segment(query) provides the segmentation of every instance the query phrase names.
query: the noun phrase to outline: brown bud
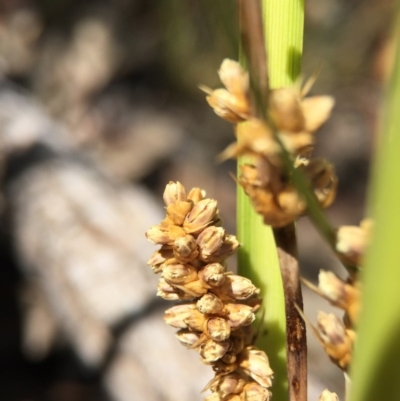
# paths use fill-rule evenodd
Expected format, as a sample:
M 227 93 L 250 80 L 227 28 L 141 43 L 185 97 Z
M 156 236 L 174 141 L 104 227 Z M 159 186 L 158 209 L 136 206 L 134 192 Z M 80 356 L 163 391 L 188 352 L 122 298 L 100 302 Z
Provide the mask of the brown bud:
M 178 289 L 179 288 L 187 294 L 192 297 L 200 297 L 204 294 L 207 293 L 207 288 L 204 287 L 203 283 L 199 280 L 195 280 L 181 285 L 177 285 Z
M 181 343 L 189 348 L 195 345 L 200 339 L 200 334 L 194 332 L 190 330 L 184 329 L 180 330 L 176 333 L 176 336 Z
M 259 289 L 252 284 L 251 280 L 241 276 L 235 275 L 227 275 L 223 284 L 221 287 L 213 288 L 212 292 L 216 294 L 221 300 L 225 301 L 242 300 L 246 300 L 255 295 L 259 293 Z
M 176 328 L 187 329 L 188 327 L 186 323 L 185 324 L 185 319 L 191 316 L 194 310 L 196 310 L 196 305 L 193 303 L 188 303 L 190 304 L 177 305 L 165 311 L 164 318 L 165 322 L 169 325 Z
M 201 332 L 205 323 L 206 323 L 206 319 L 204 315 L 201 313 L 195 308 L 190 314 L 187 318 L 183 319 L 188 328 L 195 331 Z
M 172 285 L 183 285 L 192 281 L 197 280 L 197 271 L 192 265 L 188 264 L 172 264 L 164 266 L 163 271 L 163 277 L 165 281 Z
M 267 401 L 271 399 L 272 393 L 265 388 L 259 384 L 255 382 L 250 382 L 245 385 L 243 390 L 241 396 L 243 400 L 256 401 Z
M 179 226 L 182 225 L 187 215 L 191 210 L 193 208 L 193 204 L 192 202 L 182 201 L 178 201 L 175 203 L 171 204 L 166 207 L 167 217 L 168 219 L 171 223 Z
M 239 246 L 239 242 L 238 241 L 234 235 L 226 235 L 224 240 L 221 246 L 220 246 L 218 250 L 217 250 L 208 257 L 209 262 L 218 262 L 223 260 L 234 253 Z
M 233 351 L 229 351 L 220 359 L 227 364 L 232 364 L 236 362 L 237 358 L 237 353 L 236 355 Z
M 319 401 L 339 401 L 339 398 L 336 393 L 331 392 L 326 389 L 321 393 L 321 394 L 318 400 Z
M 225 305 L 224 309 L 224 313 L 228 322 L 232 329 L 236 329 L 243 326 L 247 326 L 251 324 L 255 320 L 255 316 L 252 310 L 251 306 L 240 304 L 234 304 L 230 303 Z
M 272 386 L 273 372 L 270 367 L 268 358 L 266 354 L 262 351 L 252 346 L 247 347 L 241 352 L 239 365 L 244 371 L 247 374 L 263 387 L 267 388 Z
M 211 339 L 209 339 L 199 347 L 199 353 L 204 363 L 209 364 L 216 361 L 220 359 L 225 355 L 228 350 L 230 346 L 229 341 L 225 341 L 217 342 Z
M 244 379 L 239 376 L 240 375 L 234 373 L 230 373 L 230 374 L 218 376 L 217 377 L 210 387 L 213 392 L 217 392 L 223 398 L 229 395 L 234 394 L 240 394 L 244 387 L 245 383 Z
M 192 234 L 197 234 L 203 230 L 206 227 L 211 224 L 216 216 L 218 211 L 217 206 L 217 201 L 210 199 L 203 199 L 196 204 L 191 211 L 187 216 L 183 224 L 183 226 L 187 233 Z
M 221 312 L 224 307 L 224 305 L 222 301 L 216 296 L 215 295 L 210 293 L 207 293 L 201 297 L 197 302 L 196 304 L 197 308 L 201 313 L 206 314 L 215 314 Z
M 232 364 L 227 364 L 224 362 L 220 360 L 218 360 L 212 367 L 214 371 L 218 374 L 226 374 L 234 372 L 238 367 L 238 366 L 237 362 L 236 362 Z
M 224 341 L 229 339 L 231 333 L 231 329 L 228 323 L 224 318 L 218 317 L 213 317 L 206 320 L 202 330 L 211 338 L 215 341 L 219 342 L 220 341 Z
M 165 205 L 168 206 L 175 203 L 179 201 L 186 201 L 186 191 L 183 185 L 179 182 L 174 182 L 170 181 L 167 185 L 164 192 L 163 197 Z
M 219 263 L 212 263 L 207 265 L 202 269 L 198 273 L 198 277 L 204 284 L 207 288 L 218 287 L 224 283 L 225 279 L 225 268 Z
M 166 300 L 171 301 L 190 299 L 192 297 L 189 295 L 182 291 L 177 288 L 172 286 L 163 279 L 161 278 L 158 285 L 157 293 L 156 295 Z
M 196 241 L 192 235 L 186 235 L 175 240 L 173 247 L 173 252 L 176 259 L 182 263 L 187 263 L 193 261 L 198 255 L 198 253 Z
M 225 228 L 220 227 L 211 226 L 204 229 L 198 236 L 197 241 L 200 251 L 200 258 L 205 262 L 209 262 L 213 254 L 217 252 L 222 245 L 224 241 L 225 235 Z

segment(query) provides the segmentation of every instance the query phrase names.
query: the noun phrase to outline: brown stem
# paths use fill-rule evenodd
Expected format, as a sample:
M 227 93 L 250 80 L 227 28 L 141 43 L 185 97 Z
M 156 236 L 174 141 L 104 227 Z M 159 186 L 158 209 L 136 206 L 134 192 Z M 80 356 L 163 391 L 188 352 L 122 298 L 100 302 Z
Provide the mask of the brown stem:
M 286 315 L 287 335 L 286 347 L 287 353 L 287 370 L 289 390 L 289 401 L 307 401 L 307 357 L 306 328 L 304 322 L 295 307 L 296 303 L 300 309 L 303 309 L 303 304 L 301 288 L 299 277 L 299 269 L 297 253 L 297 247 L 295 227 L 293 223 L 282 228 L 274 229 L 274 236 L 278 250 L 278 254 L 282 277 L 284 291 Z

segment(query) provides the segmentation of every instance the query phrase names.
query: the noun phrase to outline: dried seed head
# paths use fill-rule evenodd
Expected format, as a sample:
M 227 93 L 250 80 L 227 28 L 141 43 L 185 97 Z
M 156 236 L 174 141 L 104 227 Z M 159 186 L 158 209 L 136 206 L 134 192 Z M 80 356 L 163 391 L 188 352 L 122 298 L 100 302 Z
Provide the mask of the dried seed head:
M 225 355 L 228 350 L 230 346 L 230 341 L 223 341 L 217 342 L 211 339 L 209 339 L 204 343 L 200 346 L 199 351 L 201 358 L 204 363 L 209 364 L 216 361 L 220 359 Z
M 199 233 L 213 222 L 217 217 L 218 210 L 216 201 L 211 199 L 203 199 L 196 204 L 191 211 L 187 216 L 183 224 L 185 231 L 190 234 L 197 234 Z
M 301 107 L 301 100 L 299 95 L 293 88 L 281 88 L 270 91 L 269 106 L 269 112 L 278 130 L 293 132 L 298 132 L 304 129 L 305 121 L 302 108 Z
M 175 203 L 179 201 L 186 201 L 187 197 L 186 196 L 186 191 L 183 185 L 179 182 L 174 182 L 170 181 L 167 185 L 164 192 L 163 196 L 164 202 L 167 207 L 170 205 Z
M 224 305 L 222 301 L 215 295 L 210 293 L 207 293 L 204 295 L 198 300 L 196 304 L 197 308 L 201 313 L 206 314 L 215 314 L 221 312 L 224 307 Z
M 199 333 L 196 333 L 190 330 L 184 329 L 180 330 L 176 333 L 176 336 L 181 343 L 189 348 L 194 346 L 195 344 L 199 342 L 200 338 L 201 337 Z
M 226 318 L 228 322 L 232 329 L 237 329 L 237 328 L 250 325 L 255 319 L 255 316 L 252 310 L 251 306 L 240 304 L 234 304 L 226 304 L 224 308 L 224 314 L 226 314 Z
M 241 369 L 263 387 L 267 388 L 272 386 L 273 372 L 270 367 L 268 358 L 266 354 L 262 351 L 252 346 L 247 347 L 241 352 L 240 357 L 239 365 Z
M 162 275 L 166 282 L 172 285 L 183 285 L 198 279 L 197 278 L 197 272 L 196 268 L 189 264 L 171 264 L 163 267 L 163 271 Z
M 196 259 L 199 253 L 197 247 L 196 241 L 193 236 L 189 235 L 184 235 L 186 236 L 176 239 L 173 245 L 173 253 L 176 259 L 182 263 L 187 263 L 192 261 Z
M 217 287 L 221 286 L 224 282 L 226 277 L 224 273 L 226 269 L 219 263 L 212 263 L 207 265 L 197 273 L 199 278 L 204 284 L 208 288 Z
M 329 391 L 326 388 L 321 394 L 318 400 L 319 401 L 339 401 L 339 398 L 337 394 Z
M 228 90 L 230 92 L 237 95 L 241 95 L 245 96 L 247 94 L 249 87 L 249 76 L 247 72 L 245 72 L 239 63 L 233 60 L 228 59 L 224 59 L 218 72 L 221 81 Z
M 219 296 L 221 300 L 225 301 L 242 300 L 246 300 L 255 295 L 259 293 L 259 289 L 252 284 L 251 280 L 241 276 L 235 275 L 227 275 L 223 284 L 221 287 L 213 288 L 212 292 Z
M 200 258 L 205 262 L 209 262 L 213 254 L 217 252 L 222 245 L 224 241 L 225 237 L 225 229 L 221 227 L 210 226 L 204 229 L 199 235 L 197 239 L 197 243 L 199 247 L 200 251 Z
M 250 382 L 245 385 L 241 395 L 241 399 L 251 401 L 269 401 L 272 395 L 272 393 L 265 388 L 259 384 L 255 382 Z
M 229 395 L 234 394 L 240 394 L 244 387 L 245 383 L 244 379 L 239 376 L 239 375 L 235 373 L 230 374 L 217 376 L 215 380 L 212 383 L 210 387 L 211 391 L 219 394 L 223 398 Z
M 152 242 L 159 245 L 172 245 L 177 238 L 181 237 L 186 235 L 186 232 L 181 227 L 174 225 L 157 225 L 151 227 L 146 233 L 146 237 Z
M 187 200 L 189 200 L 193 202 L 193 204 L 197 204 L 199 201 L 204 199 L 206 195 L 206 193 L 205 191 L 200 189 L 201 188 L 192 188 L 187 196 Z
M 213 317 L 208 319 L 207 319 L 203 327 L 203 331 L 211 338 L 215 341 L 219 342 L 229 339 L 231 333 L 231 329 L 228 323 L 224 318 L 218 317 Z
M 164 317 L 164 321 L 169 325 L 176 328 L 187 329 L 188 327 L 186 323 L 185 324 L 185 319 L 191 316 L 194 310 L 196 310 L 196 305 L 193 303 L 188 303 L 190 304 L 177 305 L 165 311 Z
M 191 210 L 193 208 L 193 204 L 192 202 L 182 201 L 178 201 L 175 203 L 171 204 L 166 207 L 167 216 L 167 220 L 173 224 L 178 226 L 182 225 L 187 215 Z

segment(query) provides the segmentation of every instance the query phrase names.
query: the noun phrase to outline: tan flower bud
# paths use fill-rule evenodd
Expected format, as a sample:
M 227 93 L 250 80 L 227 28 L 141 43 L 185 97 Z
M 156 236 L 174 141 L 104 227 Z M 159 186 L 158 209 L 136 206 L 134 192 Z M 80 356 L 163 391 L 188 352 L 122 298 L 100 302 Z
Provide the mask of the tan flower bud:
M 194 280 L 183 285 L 179 285 L 178 287 L 187 294 L 191 296 L 192 297 L 200 297 L 204 294 L 207 293 L 207 288 L 204 287 L 203 283 L 199 280 Z
M 203 363 L 209 364 L 216 361 L 220 359 L 225 355 L 228 350 L 230 346 L 229 341 L 225 341 L 217 342 L 211 339 L 209 339 L 199 347 L 199 353 L 202 359 Z
M 333 314 L 327 314 L 319 311 L 317 321 L 317 330 L 326 352 L 337 365 L 344 370 L 346 370 L 351 360 L 353 340 L 353 333 L 350 334 L 351 331 L 346 329 L 342 322 Z
M 329 391 L 326 388 L 321 394 L 318 400 L 319 401 L 339 401 L 339 398 L 337 394 Z
M 213 222 L 213 220 L 216 216 L 218 211 L 217 206 L 217 201 L 210 199 L 203 199 L 196 204 L 191 211 L 187 216 L 183 224 L 183 226 L 187 233 L 192 234 L 197 234 Z
M 165 281 L 172 285 L 183 285 L 192 281 L 197 280 L 197 271 L 192 265 L 188 264 L 172 264 L 170 265 L 165 265 L 163 268 L 163 272 L 162 274 Z
M 228 59 L 224 59 L 218 72 L 221 81 L 228 90 L 230 92 L 234 94 L 244 95 L 248 92 L 249 88 L 249 77 L 248 72 L 245 72 L 239 63 L 236 61 Z
M 156 295 L 166 300 L 170 301 L 183 300 L 192 298 L 193 297 L 189 295 L 175 287 L 172 286 L 163 279 L 161 278 L 158 285 L 157 293 Z
M 333 107 L 335 102 L 333 98 L 329 96 L 314 96 L 302 100 L 301 105 L 303 113 L 305 120 L 305 130 L 309 132 L 313 132 L 319 129 L 327 120 L 330 116 Z
M 146 237 L 152 242 L 156 244 L 163 245 L 172 245 L 177 238 L 181 237 L 186 235 L 186 232 L 181 227 L 174 225 L 157 225 L 151 227 L 146 233 Z
M 203 190 L 199 188 L 192 188 L 189 193 L 186 199 L 192 201 L 194 205 L 198 203 L 199 201 L 204 199 L 206 195 L 206 192 Z
M 181 343 L 186 346 L 190 348 L 194 346 L 200 339 L 200 334 L 194 332 L 190 330 L 181 329 L 183 330 L 179 330 L 176 334 L 176 336 Z
M 208 94 L 210 95 L 206 97 L 207 102 L 213 109 L 216 114 L 220 117 L 230 122 L 235 123 L 241 122 L 248 118 L 249 114 L 249 103 L 246 97 L 239 95 L 234 94 L 225 89 L 221 89 L 211 90 L 205 87 L 199 87 Z
M 182 201 L 177 201 L 176 203 L 168 205 L 166 208 L 168 222 L 169 220 L 171 223 L 179 226 L 182 225 L 187 215 L 191 210 L 193 208 L 193 204 L 192 202 Z
M 163 197 L 165 205 L 168 206 L 175 203 L 179 201 L 186 201 L 187 199 L 186 195 L 186 191 L 183 185 L 179 182 L 174 182 L 170 181 L 167 185 L 164 192 Z
M 251 306 L 240 304 L 234 304 L 226 304 L 223 311 L 225 315 L 228 322 L 232 329 L 236 329 L 243 326 L 247 326 L 251 324 L 255 320 L 255 316 L 252 310 Z
M 269 102 L 269 112 L 276 126 L 280 131 L 299 132 L 304 129 L 305 121 L 301 104 L 301 100 L 299 95 L 293 88 L 281 88 L 270 91 Z
M 196 241 L 192 235 L 186 235 L 175 240 L 173 247 L 173 253 L 177 260 L 183 263 L 187 263 L 192 261 L 197 258 L 199 253 L 197 247 Z
M 197 308 L 201 313 L 206 314 L 215 314 L 221 312 L 224 307 L 224 305 L 222 301 L 215 295 L 210 293 L 207 293 L 204 295 L 198 300 L 196 304 Z
M 213 254 L 217 252 L 222 245 L 224 241 L 225 237 L 225 229 L 221 227 L 210 226 L 204 229 L 199 235 L 197 239 L 197 243 L 199 247 L 200 251 L 200 258 L 205 262 L 209 262 Z
M 192 330 L 200 332 L 203 331 L 203 327 L 206 322 L 206 317 L 195 308 L 185 320 L 185 325 Z
M 241 352 L 239 365 L 241 369 L 263 387 L 267 388 L 272 386 L 273 372 L 270 367 L 268 358 L 266 354 L 262 351 L 252 346 L 247 347 Z
M 239 242 L 238 241 L 234 235 L 226 235 L 224 241 L 218 250 L 217 250 L 207 258 L 211 262 L 219 262 L 225 259 L 229 256 L 233 254 L 239 246 Z
M 244 387 L 245 383 L 244 379 L 239 376 L 240 375 L 233 373 L 221 376 L 217 376 L 216 380 L 211 384 L 210 389 L 214 392 L 218 393 L 223 398 L 229 395 L 234 394 L 240 394 Z
M 214 293 L 224 301 L 242 300 L 246 300 L 255 295 L 259 293 L 259 289 L 252 284 L 251 280 L 241 276 L 235 275 L 227 275 L 223 284 L 221 287 L 213 288 L 212 291 Z
M 213 317 L 206 320 L 204 325 L 203 330 L 209 337 L 218 342 L 223 341 L 229 339 L 231 333 L 231 329 L 226 319 L 219 317 Z
M 361 302 L 361 294 L 359 288 L 354 284 L 352 285 L 341 280 L 335 274 L 331 272 L 321 270 L 319 274 L 319 288 L 323 296 L 334 305 L 346 311 L 352 323 L 355 324 L 357 320 Z
M 172 258 L 173 257 L 173 253 L 171 249 L 167 248 L 161 248 L 153 253 L 147 263 L 152 268 L 153 272 L 157 274 L 161 272 L 162 272 L 162 266 L 167 260 Z
M 212 263 L 207 265 L 197 273 L 199 278 L 204 284 L 207 288 L 218 287 L 224 283 L 225 279 L 225 268 L 219 263 Z
M 248 401 L 269 401 L 272 395 L 272 393 L 265 388 L 259 384 L 255 382 L 250 382 L 245 385 L 243 390 L 241 394 L 242 399 Z
M 187 329 L 188 327 L 186 323 L 185 324 L 185 319 L 191 316 L 194 310 L 196 310 L 196 305 L 193 303 L 188 303 L 190 304 L 177 305 L 166 310 L 164 316 L 164 321 L 169 325 L 176 328 Z

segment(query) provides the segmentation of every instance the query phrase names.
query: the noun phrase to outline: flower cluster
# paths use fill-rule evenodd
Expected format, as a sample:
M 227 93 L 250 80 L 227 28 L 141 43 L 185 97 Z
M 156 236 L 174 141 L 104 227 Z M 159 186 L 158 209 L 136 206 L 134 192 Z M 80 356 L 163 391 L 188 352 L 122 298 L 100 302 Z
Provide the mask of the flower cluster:
M 226 258 L 236 250 L 239 244 L 235 236 L 227 234 L 221 224 L 216 201 L 205 197 L 205 192 L 196 187 L 188 193 L 179 182 L 170 182 L 166 187 L 164 194 L 164 201 L 166 208 L 166 218 L 158 225 L 151 227 L 146 234 L 147 238 L 154 243 L 162 246 L 150 258 L 148 262 L 154 272 L 161 274 L 157 295 L 167 300 L 186 301 L 167 310 L 164 318 L 167 324 L 178 329 L 177 336 L 181 343 L 199 352 L 202 362 L 213 367 L 216 375 L 207 387 L 213 393 L 205 400 L 210 401 L 242 401 L 246 400 L 267 401 L 272 396 L 268 389 L 272 384 L 272 372 L 266 354 L 252 345 L 253 339 L 250 326 L 255 318 L 254 313 L 260 308 L 261 300 L 258 296 L 259 291 L 250 280 L 226 271 Z
M 328 207 L 333 201 L 336 193 L 337 181 L 332 164 L 322 159 L 310 159 L 309 156 L 314 146 L 314 134 L 329 117 L 334 103 L 330 96 L 317 96 L 305 98 L 305 92 L 291 88 L 282 88 L 270 91 L 268 107 L 268 123 L 252 115 L 249 98 L 249 77 L 235 61 L 225 59 L 222 64 L 218 74 L 226 89 L 217 89 L 201 88 L 208 94 L 207 100 L 218 116 L 234 123 L 238 123 L 236 131 L 237 141 L 228 147 L 220 156 L 222 160 L 245 155 L 252 157 L 252 163 L 242 165 L 239 182 L 251 199 L 256 211 L 262 215 L 265 223 L 275 227 L 285 226 L 306 212 L 307 205 L 303 197 L 293 185 L 291 174 L 284 168 L 282 160 L 282 148 L 286 149 L 291 158 L 294 168 L 302 171 L 319 204 L 323 207 Z

